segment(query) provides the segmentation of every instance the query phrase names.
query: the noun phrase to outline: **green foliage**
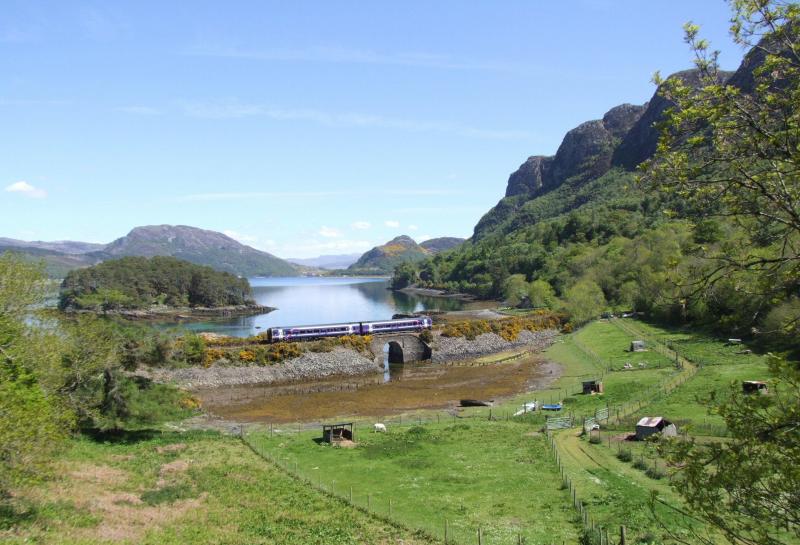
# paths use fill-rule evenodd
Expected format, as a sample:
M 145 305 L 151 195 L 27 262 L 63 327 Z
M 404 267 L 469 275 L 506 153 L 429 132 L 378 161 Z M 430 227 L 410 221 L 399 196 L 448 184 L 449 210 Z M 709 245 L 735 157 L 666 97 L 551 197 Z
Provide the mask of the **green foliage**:
M 46 471 L 49 458 L 61 445 L 71 424 L 71 415 L 41 382 L 36 372 L 39 366 L 54 365 L 58 354 L 54 351 L 53 336 L 32 327 L 27 319 L 32 307 L 42 302 L 46 294 L 46 285 L 40 269 L 14 255 L 5 254 L 0 257 L 0 504 L 4 501 L 10 487 L 36 479 Z
M 212 307 L 242 305 L 250 303 L 252 292 L 247 280 L 203 266 L 194 264 L 171 257 L 127 257 L 104 262 L 98 265 L 70 272 L 63 281 L 60 302 L 61 309 L 83 309 L 99 311 L 146 308 L 158 304 L 179 307 L 185 306 Z
M 416 283 L 418 276 L 415 265 L 410 262 L 402 262 L 394 268 L 394 273 L 391 282 L 392 289 L 402 289 Z
M 572 322 L 577 325 L 585 323 L 599 316 L 606 306 L 606 301 L 603 292 L 597 284 L 590 280 L 583 280 L 566 290 L 565 297 L 565 309 L 568 313 Z
M 535 331 L 546 329 L 558 329 L 562 323 L 559 315 L 544 311 L 540 311 L 525 317 L 514 317 L 491 321 L 483 320 L 472 320 L 447 323 L 442 329 L 441 335 L 445 337 L 464 337 L 471 340 L 484 333 L 494 333 L 509 341 L 515 341 L 522 330 Z
M 532 308 L 539 308 L 546 307 L 550 308 L 555 305 L 556 299 L 555 291 L 547 280 L 537 279 L 530 283 L 528 291 L 528 295 Z
M 527 295 L 529 291 L 530 287 L 526 280 L 525 275 L 519 274 L 510 275 L 503 283 L 502 292 L 503 297 L 509 306 L 515 307 L 518 306 Z

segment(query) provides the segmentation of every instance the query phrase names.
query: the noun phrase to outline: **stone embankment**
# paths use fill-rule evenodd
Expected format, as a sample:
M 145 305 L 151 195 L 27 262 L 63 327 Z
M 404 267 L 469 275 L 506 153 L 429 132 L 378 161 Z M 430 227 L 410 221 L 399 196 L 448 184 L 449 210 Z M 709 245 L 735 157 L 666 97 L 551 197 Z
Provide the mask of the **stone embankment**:
M 150 371 L 149 377 L 160 382 L 172 382 L 181 387 L 189 389 L 254 384 L 274 384 L 315 380 L 335 376 L 354 376 L 381 372 L 383 367 L 370 358 L 355 351 L 343 348 L 336 348 L 330 352 L 307 352 L 296 358 L 271 366 L 249 366 L 243 367 L 213 366 L 208 368 L 194 367 L 179 369 L 158 369 Z
M 471 340 L 461 337 L 444 337 L 437 331 L 432 346 L 433 352 L 432 359 L 433 363 L 440 363 L 477 358 L 499 352 L 523 347 L 533 351 L 543 350 L 552 344 L 558 334 L 558 330 L 544 330 L 534 332 L 523 330 L 515 341 L 507 341 L 495 333 L 484 333 Z

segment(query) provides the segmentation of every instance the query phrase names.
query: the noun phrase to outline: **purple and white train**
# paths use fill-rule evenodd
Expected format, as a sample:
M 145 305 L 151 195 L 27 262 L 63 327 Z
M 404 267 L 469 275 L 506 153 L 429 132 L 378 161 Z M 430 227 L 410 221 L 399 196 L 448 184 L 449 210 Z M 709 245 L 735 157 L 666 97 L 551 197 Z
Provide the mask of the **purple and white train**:
M 282 327 L 273 327 L 268 330 L 268 339 L 270 343 L 286 341 L 293 341 L 310 340 L 328 337 L 335 337 L 349 335 L 365 335 L 382 334 L 411 331 L 419 331 L 432 328 L 432 318 L 424 316 L 412 318 L 387 320 L 383 321 L 343 323 L 337 324 Z

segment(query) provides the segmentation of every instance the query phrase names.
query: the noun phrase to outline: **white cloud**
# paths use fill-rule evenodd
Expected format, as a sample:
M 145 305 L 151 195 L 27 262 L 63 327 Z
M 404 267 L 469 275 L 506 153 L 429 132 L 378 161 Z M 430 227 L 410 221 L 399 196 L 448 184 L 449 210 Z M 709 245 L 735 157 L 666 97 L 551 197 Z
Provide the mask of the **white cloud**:
M 353 112 L 329 112 L 306 108 L 282 108 L 259 104 L 250 104 L 233 101 L 218 101 L 214 102 L 182 102 L 183 111 L 186 116 L 208 119 L 238 119 L 252 117 L 264 117 L 280 121 L 295 121 L 310 122 L 334 128 L 378 128 L 416 132 L 436 132 L 483 139 L 510 140 L 527 139 L 531 137 L 530 132 L 518 130 L 489 129 L 479 128 L 441 121 L 430 121 L 400 118 L 373 114 Z
M 223 234 L 239 242 L 247 244 L 257 242 L 258 238 L 254 236 L 239 233 L 233 230 L 223 230 Z
M 430 235 L 425 234 L 427 235 L 422 235 L 418 237 L 417 236 L 416 242 L 421 243 L 428 240 L 435 238 Z
M 6 192 L 18 193 L 31 198 L 36 198 L 38 199 L 47 197 L 47 192 L 41 188 L 37 188 L 25 181 L 18 181 L 4 188 Z
M 397 228 L 401 225 L 399 221 L 391 220 L 387 220 L 384 222 L 385 226 L 392 228 Z
M 341 232 L 337 229 L 325 226 L 322 226 L 318 232 L 319 235 L 326 238 L 337 238 L 342 236 Z
M 409 230 L 414 231 L 418 230 L 418 226 L 413 224 L 410 224 L 408 227 Z
M 360 230 L 364 230 L 368 229 L 372 226 L 369 222 L 365 221 L 357 221 L 353 223 L 352 222 L 351 227 L 354 229 Z

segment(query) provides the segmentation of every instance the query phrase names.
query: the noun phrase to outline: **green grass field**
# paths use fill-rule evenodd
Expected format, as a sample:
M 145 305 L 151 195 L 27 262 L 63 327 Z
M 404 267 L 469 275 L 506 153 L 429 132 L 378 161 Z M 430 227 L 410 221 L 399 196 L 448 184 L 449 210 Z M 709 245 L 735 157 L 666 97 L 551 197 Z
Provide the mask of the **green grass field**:
M 450 538 L 460 543 L 475 543 L 479 526 L 486 544 L 516 544 L 520 535 L 529 543 L 575 543 L 579 532 L 576 516 L 552 459 L 545 437 L 522 423 L 470 419 L 465 421 L 417 426 L 389 427 L 388 433 L 360 432 L 357 436 L 358 448 L 340 448 L 316 441 L 321 435 L 319 431 L 269 437 L 269 433 L 251 436 L 254 446 L 275 458 L 291 472 L 297 463 L 297 471 L 310 481 L 349 498 L 351 486 L 354 503 L 388 516 L 391 502 L 391 515 L 406 524 L 424 529 L 443 539 L 446 518 Z
M 428 539 L 397 528 L 354 509 L 343 502 L 318 493 L 257 456 L 238 439 L 213 433 L 156 433 L 111 443 L 96 442 L 88 439 L 76 440 L 58 462 L 56 478 L 29 489 L 15 501 L 16 513 L 13 522 L 9 512 L 0 511 L 0 541 L 4 543 L 53 543 L 71 545 L 104 543 L 244 545 L 257 544 L 347 544 L 429 543 Z
M 647 503 L 653 490 L 670 505 L 680 506 L 680 496 L 669 486 L 668 469 L 650 444 L 621 441 L 641 415 L 661 415 L 708 442 L 725 431 L 719 416 L 709 415 L 704 400 L 714 391 L 720 397 L 743 380 L 768 378 L 765 358 L 693 332 L 661 328 L 634 320 L 593 322 L 573 335 L 562 336 L 543 356 L 560 365 L 562 373 L 542 390 L 521 394 L 491 408 L 465 409 L 459 418 L 423 410 L 391 419 L 388 434 L 373 434 L 362 417 L 355 448 L 336 448 L 320 442 L 321 430 L 285 426 L 276 434 L 254 428 L 247 438 L 259 457 L 237 438 L 202 432 L 175 433 L 147 432 L 108 442 L 80 438 L 56 461 L 56 477 L 30 488 L 14 499 L 15 512 L 0 510 L 0 542 L 72 544 L 113 543 L 282 544 L 429 543 L 443 538 L 446 524 L 450 542 L 474 544 L 480 527 L 484 545 L 541 544 L 579 544 L 583 526 L 542 429 L 543 413 L 506 420 L 525 401 L 564 402 L 563 414 L 586 416 L 600 408 L 641 402 L 645 406 L 598 433 L 600 444 L 592 444 L 573 429 L 554 433 L 564 471 L 594 523 L 615 532 L 624 523 L 631 543 L 673 544 L 653 516 Z M 668 350 L 658 345 L 670 343 L 693 361 L 714 364 L 676 370 Z M 581 380 L 602 377 L 606 393 L 600 395 L 579 394 Z M 682 526 L 697 527 L 697 521 L 677 519 L 662 506 L 655 512 L 680 533 Z M 647 339 L 652 350 L 634 355 L 626 352 L 631 339 Z M 689 380 L 666 394 L 654 388 L 680 376 Z M 607 370 L 616 358 L 631 358 L 634 370 Z M 666 475 L 658 480 L 646 472 L 654 466 Z M 617 458 L 618 450 L 631 451 L 631 461 Z

